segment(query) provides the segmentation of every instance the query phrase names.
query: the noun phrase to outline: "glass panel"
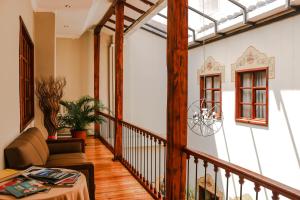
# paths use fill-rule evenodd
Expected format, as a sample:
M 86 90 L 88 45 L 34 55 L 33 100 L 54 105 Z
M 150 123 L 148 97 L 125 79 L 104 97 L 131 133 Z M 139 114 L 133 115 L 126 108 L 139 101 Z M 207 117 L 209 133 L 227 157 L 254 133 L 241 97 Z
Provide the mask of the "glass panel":
M 198 10 L 215 19 L 218 21 L 224 18 L 224 19 L 231 15 L 235 14 L 236 13 L 242 14 L 241 9 L 237 6 L 230 2 L 226 0 L 201 0 L 190 0 L 188 5 Z M 203 5 L 204 2 L 204 7 Z
M 266 90 L 256 90 L 256 103 L 264 103 L 265 105 L 266 101 Z
M 260 106 L 256 106 L 256 118 L 263 119 L 267 118 L 266 117 L 266 106 L 258 105 Z
M 188 15 L 188 23 L 189 27 L 193 29 L 197 32 L 198 32 L 203 29 L 204 25 L 206 27 L 208 27 L 210 23 L 212 23 L 211 21 L 206 18 L 205 18 L 197 13 L 191 10 L 189 10 Z
M 220 107 L 220 103 L 215 103 L 214 112 L 218 113 L 219 115 L 221 111 Z
M 243 104 L 244 103 L 251 103 L 252 101 L 252 90 L 250 89 L 242 89 L 241 94 Z
M 265 1 L 263 0 L 237 0 L 237 1 L 248 8 L 251 6 L 253 6 L 257 4 L 257 2 Z
M 261 72 L 256 72 L 254 73 L 255 77 L 255 86 L 258 87 L 265 87 L 266 85 L 266 71 L 259 71 Z
M 252 106 L 250 105 L 242 105 L 241 108 L 241 117 L 246 118 L 253 118 L 251 117 L 252 113 Z
M 212 91 L 210 90 L 206 90 L 206 99 L 205 97 L 206 101 L 212 101 Z
M 215 76 L 214 79 L 214 83 L 213 88 L 220 88 L 220 76 Z
M 220 102 L 220 93 L 222 92 L 218 91 L 214 91 L 214 101 L 216 102 Z
M 242 73 L 241 76 L 241 83 L 242 87 L 252 87 L 252 73 Z
M 284 2 L 285 4 L 285 0 L 235 0 L 237 1 L 246 7 L 249 13 L 250 12 L 256 10 L 260 8 L 264 8 L 266 13 L 268 10 L 269 12 L 269 9 L 270 5 L 274 3 L 277 4 L 278 2 L 278 6 L 283 4 Z
M 206 107 L 209 112 L 212 108 L 212 103 L 206 103 Z
M 212 77 L 206 77 L 205 80 L 206 89 L 211 89 L 212 87 Z

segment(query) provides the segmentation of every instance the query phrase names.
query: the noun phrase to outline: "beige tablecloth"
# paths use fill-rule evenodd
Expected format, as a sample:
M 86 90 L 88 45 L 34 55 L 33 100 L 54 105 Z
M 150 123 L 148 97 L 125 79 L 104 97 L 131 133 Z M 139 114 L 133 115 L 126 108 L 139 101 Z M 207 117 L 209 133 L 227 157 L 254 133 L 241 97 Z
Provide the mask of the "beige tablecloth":
M 85 177 L 82 173 L 81 175 L 73 187 L 61 188 L 57 188 L 53 187 L 50 191 L 38 193 L 24 198 L 21 198 L 21 200 L 89 200 L 89 195 Z M 8 195 L 0 195 L 0 200 L 13 200 L 17 199 L 12 196 Z

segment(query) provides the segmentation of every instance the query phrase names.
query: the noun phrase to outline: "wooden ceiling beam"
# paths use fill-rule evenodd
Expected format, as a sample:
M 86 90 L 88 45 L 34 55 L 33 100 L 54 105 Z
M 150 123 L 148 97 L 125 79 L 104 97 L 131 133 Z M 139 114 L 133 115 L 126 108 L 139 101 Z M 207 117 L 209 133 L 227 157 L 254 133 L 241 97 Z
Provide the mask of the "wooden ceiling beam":
M 114 24 L 116 24 L 116 21 L 111 19 L 109 19 L 108 22 L 110 22 Z M 127 28 L 129 28 L 127 27 L 129 26 L 124 24 L 124 27 Z
M 131 9 L 141 14 L 144 14 L 145 12 L 145 11 L 130 4 L 126 2 L 124 4 L 126 7 Z
M 139 0 L 146 4 L 151 6 L 155 5 L 155 4 L 148 0 Z
M 109 28 L 107 29 L 111 30 L 115 32 L 115 29 L 109 26 L 105 25 L 102 27 Z
M 124 18 L 125 20 L 130 22 L 133 23 L 136 21 L 136 20 L 130 17 L 125 15 Z
M 101 29 L 110 18 L 115 12 L 115 6 L 118 1 L 119 0 L 114 0 L 113 2 L 103 17 L 100 21 L 96 26 L 94 30 L 94 34 L 98 34 L 101 30 Z
M 167 37 L 155 32 L 144 27 L 141 27 L 141 29 L 155 35 L 164 39 L 167 39 Z

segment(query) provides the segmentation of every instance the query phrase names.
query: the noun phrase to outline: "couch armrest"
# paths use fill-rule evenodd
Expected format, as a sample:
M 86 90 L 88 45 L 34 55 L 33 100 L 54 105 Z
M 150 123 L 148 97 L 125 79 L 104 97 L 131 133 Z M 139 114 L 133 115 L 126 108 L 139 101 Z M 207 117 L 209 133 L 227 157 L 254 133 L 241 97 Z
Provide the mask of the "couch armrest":
M 48 147 L 49 149 L 50 155 L 52 154 L 71 153 L 84 153 L 85 151 L 85 143 L 83 139 L 77 138 L 63 138 L 65 139 L 51 140 L 47 140 Z

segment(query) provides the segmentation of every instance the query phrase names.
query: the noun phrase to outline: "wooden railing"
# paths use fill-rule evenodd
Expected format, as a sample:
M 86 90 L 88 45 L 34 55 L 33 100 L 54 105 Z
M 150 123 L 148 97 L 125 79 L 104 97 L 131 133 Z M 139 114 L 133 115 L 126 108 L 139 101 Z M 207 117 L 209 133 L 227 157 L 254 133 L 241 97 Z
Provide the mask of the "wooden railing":
M 121 161 L 133 175 L 155 199 L 160 199 L 164 198 L 165 194 L 165 190 L 166 172 L 166 147 L 167 143 L 166 139 L 161 137 L 156 134 L 144 129 L 124 121 L 121 121 L 122 126 L 123 130 L 123 139 L 122 159 Z
M 280 196 L 282 196 L 292 200 L 300 200 L 300 191 L 261 175 L 241 167 L 222 160 L 201 152 L 187 148 L 183 150 L 187 157 L 187 181 L 186 190 L 190 191 L 190 185 L 194 185 L 194 195 L 195 199 L 207 199 L 208 192 L 200 193 L 199 188 L 199 179 L 198 179 L 202 166 L 202 171 L 204 175 L 204 182 L 203 186 L 204 191 L 208 190 L 207 189 L 207 173 L 209 166 L 214 174 L 214 191 L 212 191 L 212 195 L 214 199 L 218 199 L 218 193 L 217 189 L 218 177 L 220 178 L 221 171 L 222 169 L 226 180 L 226 187 L 224 190 L 225 195 L 223 196 L 225 200 L 229 200 L 229 180 L 230 176 L 237 176 L 239 180 L 239 199 L 242 200 L 243 192 L 243 186 L 246 180 L 252 183 L 254 195 L 256 200 L 259 199 L 259 194 L 262 188 L 268 190 L 272 193 L 272 200 L 278 200 Z M 193 168 L 191 165 L 191 160 L 194 165 L 194 171 L 193 175 L 194 180 L 192 180 L 190 175 Z M 194 199 L 190 197 L 190 192 L 187 192 L 186 195 L 186 199 Z M 261 199 L 267 199 L 268 194 L 264 194 L 267 196 L 260 198 Z
M 210 199 L 220 200 L 222 199 L 229 200 L 229 179 L 234 176 L 238 177 L 239 189 L 238 199 L 242 200 L 243 192 L 243 187 L 246 181 L 251 182 L 255 199 L 268 199 L 267 195 L 261 198 L 260 191 L 263 189 L 270 191 L 272 200 L 278 200 L 281 196 L 293 200 L 300 200 L 300 191 L 251 171 L 241 167 L 222 160 L 202 152 L 186 148 L 181 151 L 187 156 L 186 200 L 200 200 L 207 199 L 208 192 L 199 191 L 199 180 L 202 173 L 203 187 L 204 191 L 208 190 L 208 176 L 209 172 L 215 173 L 212 177 L 214 182 L 213 189 Z M 159 135 L 124 121 L 120 121 L 122 128 L 122 157 L 121 162 L 155 199 L 165 199 L 166 171 L 166 156 L 167 140 Z M 115 118 L 104 113 L 99 113 L 104 117 L 105 121 L 101 126 L 100 140 L 114 153 L 114 127 L 116 122 Z M 218 183 L 222 183 L 222 175 L 224 175 L 225 187 L 218 190 Z M 225 195 L 219 195 L 220 190 Z M 190 192 L 193 186 L 193 193 Z
M 114 152 L 115 131 L 115 127 L 116 119 L 113 117 L 105 113 L 101 112 L 100 113 L 104 120 L 101 125 L 100 130 L 100 139 L 106 146 L 107 147 L 112 151 L 110 152 Z

